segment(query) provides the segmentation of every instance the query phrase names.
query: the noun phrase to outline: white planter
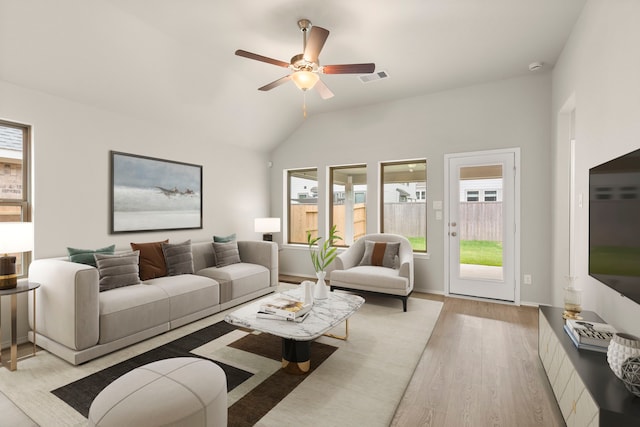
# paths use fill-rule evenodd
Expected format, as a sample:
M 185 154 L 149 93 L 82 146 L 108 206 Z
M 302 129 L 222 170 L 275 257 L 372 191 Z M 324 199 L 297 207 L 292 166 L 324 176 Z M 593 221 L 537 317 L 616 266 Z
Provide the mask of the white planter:
M 318 279 L 314 291 L 314 299 L 319 300 L 323 300 L 328 298 L 329 289 L 325 282 L 326 273 L 325 271 L 315 272 Z

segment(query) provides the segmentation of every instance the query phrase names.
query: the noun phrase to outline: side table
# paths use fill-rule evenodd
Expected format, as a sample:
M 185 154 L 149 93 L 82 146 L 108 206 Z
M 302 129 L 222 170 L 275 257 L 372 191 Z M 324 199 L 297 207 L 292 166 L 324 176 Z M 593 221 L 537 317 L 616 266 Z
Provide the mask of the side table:
M 0 324 L 0 363 L 11 371 L 15 371 L 17 368 L 17 363 L 18 359 L 17 354 L 17 298 L 18 294 L 35 290 L 40 287 L 39 283 L 23 281 L 18 284 L 16 288 L 0 290 L 0 311 L 1 309 L 1 301 L 3 296 L 11 296 L 11 329 L 10 333 L 11 337 L 11 356 L 9 364 L 2 360 L 2 332 L 1 321 Z M 33 315 L 33 327 L 34 331 L 33 350 L 33 354 L 24 357 L 31 357 L 36 355 L 36 341 L 35 337 L 36 323 L 35 313 L 36 299 L 36 292 L 33 292 L 33 304 L 34 308 Z

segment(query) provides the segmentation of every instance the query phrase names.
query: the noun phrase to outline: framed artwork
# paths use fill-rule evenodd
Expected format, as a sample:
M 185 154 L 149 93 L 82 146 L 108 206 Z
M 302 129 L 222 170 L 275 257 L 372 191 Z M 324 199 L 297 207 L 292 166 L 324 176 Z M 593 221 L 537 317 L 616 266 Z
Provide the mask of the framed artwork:
M 188 229 L 202 229 L 202 166 L 119 152 L 111 151 L 111 233 Z

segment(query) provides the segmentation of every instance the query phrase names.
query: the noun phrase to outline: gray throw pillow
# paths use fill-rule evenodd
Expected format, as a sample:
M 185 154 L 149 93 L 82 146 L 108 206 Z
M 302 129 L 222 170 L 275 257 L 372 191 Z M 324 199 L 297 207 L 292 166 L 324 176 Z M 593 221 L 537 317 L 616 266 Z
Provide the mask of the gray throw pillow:
M 213 243 L 215 256 L 216 256 L 216 267 L 222 267 L 233 264 L 241 262 L 239 255 L 238 247 L 236 241 L 225 243 L 219 243 L 215 242 Z
M 168 275 L 172 276 L 184 274 L 194 274 L 194 269 L 191 245 L 191 240 L 184 241 L 186 242 L 176 244 L 166 243 L 162 243 L 162 249 L 166 263 Z
M 99 280 L 100 292 L 140 283 L 138 261 L 139 263 L 139 251 L 133 251 L 115 255 L 97 254 L 94 255 L 99 273 Z
M 400 243 L 380 242 L 370 241 L 366 240 L 365 243 L 365 251 L 362 259 L 359 265 L 383 266 L 389 268 L 396 268 L 396 263 L 395 261 L 398 255 Z
M 89 249 L 80 249 L 71 247 L 67 247 L 68 256 L 71 262 L 80 263 L 90 265 L 96 267 L 96 262 L 93 254 L 99 253 L 106 254 L 114 254 L 115 250 L 115 244 L 106 247 L 93 250 Z

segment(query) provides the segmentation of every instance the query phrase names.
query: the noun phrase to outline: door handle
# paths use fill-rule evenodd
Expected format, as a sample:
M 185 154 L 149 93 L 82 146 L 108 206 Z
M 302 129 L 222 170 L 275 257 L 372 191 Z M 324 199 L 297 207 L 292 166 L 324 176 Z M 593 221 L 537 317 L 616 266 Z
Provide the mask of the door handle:
M 458 224 L 456 222 L 452 222 L 450 225 L 453 227 L 454 227 Z
M 451 232 L 451 236 L 455 237 L 456 235 L 457 237 L 457 233 L 454 231 L 455 232 Z

